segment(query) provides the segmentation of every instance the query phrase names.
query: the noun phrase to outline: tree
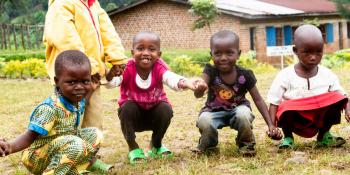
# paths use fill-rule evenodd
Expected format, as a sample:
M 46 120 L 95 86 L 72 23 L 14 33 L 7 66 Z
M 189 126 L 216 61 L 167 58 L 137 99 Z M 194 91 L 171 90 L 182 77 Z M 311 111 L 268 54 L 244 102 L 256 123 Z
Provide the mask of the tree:
M 191 7 L 189 11 L 189 12 L 198 17 L 194 22 L 193 27 L 192 25 L 192 30 L 200 29 L 206 26 L 208 26 L 210 33 L 211 31 L 210 23 L 214 22 L 214 21 L 218 14 L 218 11 L 215 5 L 215 0 L 191 0 L 190 3 L 191 3 Z
M 345 18 L 349 20 L 350 20 L 350 0 L 333 0 L 333 2 L 335 2 L 338 12 Z

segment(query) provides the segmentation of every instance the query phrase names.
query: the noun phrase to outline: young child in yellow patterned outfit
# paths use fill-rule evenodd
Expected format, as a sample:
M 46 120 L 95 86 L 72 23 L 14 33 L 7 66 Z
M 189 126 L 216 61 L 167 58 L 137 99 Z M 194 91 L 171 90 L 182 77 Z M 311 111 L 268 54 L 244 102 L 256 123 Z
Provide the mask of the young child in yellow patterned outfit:
M 101 161 L 96 161 L 89 168 L 93 158 L 97 152 L 103 135 L 97 128 L 80 128 L 80 122 L 83 116 L 85 105 L 84 97 L 91 88 L 91 69 L 89 61 L 86 55 L 79 51 L 69 50 L 61 53 L 57 58 L 55 65 L 55 80 L 56 88 L 55 93 L 35 108 L 31 115 L 28 130 L 9 143 L 3 139 L 0 140 L 0 156 L 5 156 L 25 149 L 22 156 L 22 162 L 31 173 L 36 174 L 78 174 L 87 169 L 101 165 Z

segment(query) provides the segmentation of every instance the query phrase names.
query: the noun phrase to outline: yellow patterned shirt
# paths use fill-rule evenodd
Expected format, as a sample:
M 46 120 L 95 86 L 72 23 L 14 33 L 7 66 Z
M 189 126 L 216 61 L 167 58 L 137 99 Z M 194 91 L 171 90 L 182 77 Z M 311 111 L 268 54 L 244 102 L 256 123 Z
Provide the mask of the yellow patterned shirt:
M 35 108 L 30 117 L 30 123 L 28 129 L 35 132 L 39 134 L 39 135 L 31 145 L 29 149 L 34 150 L 39 148 L 49 143 L 56 138 L 60 136 L 67 135 L 77 135 L 78 129 L 80 126 L 81 117 L 83 116 L 85 105 L 85 100 L 80 101 L 77 106 L 71 104 L 63 97 L 55 93 L 55 94 L 48 98 L 42 103 Z

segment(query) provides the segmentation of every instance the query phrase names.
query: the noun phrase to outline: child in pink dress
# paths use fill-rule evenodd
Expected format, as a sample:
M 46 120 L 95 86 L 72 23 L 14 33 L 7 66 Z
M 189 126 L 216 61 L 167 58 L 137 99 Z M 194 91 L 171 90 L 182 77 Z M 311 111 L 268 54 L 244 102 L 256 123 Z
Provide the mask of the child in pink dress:
M 114 77 L 110 84 L 114 86 L 120 86 L 121 97 L 119 101 L 120 110 L 118 111 L 121 124 L 122 131 L 129 147 L 129 152 L 128 157 L 131 164 L 146 160 L 146 157 L 142 149 L 141 150 L 135 140 L 135 132 L 140 132 L 148 130 L 153 131 L 152 137 L 150 145 L 152 149 L 147 153 L 151 157 L 164 157 L 171 158 L 174 154 L 162 144 L 162 140 L 173 116 L 173 111 L 164 91 L 163 84 L 164 83 L 174 90 L 189 89 L 194 90 L 207 88 L 206 84 L 201 80 L 189 80 L 170 71 L 165 63 L 161 60 L 160 39 L 156 34 L 149 32 L 141 32 L 136 35 L 133 40 L 132 53 L 133 58 L 127 63 L 124 71 L 122 77 Z

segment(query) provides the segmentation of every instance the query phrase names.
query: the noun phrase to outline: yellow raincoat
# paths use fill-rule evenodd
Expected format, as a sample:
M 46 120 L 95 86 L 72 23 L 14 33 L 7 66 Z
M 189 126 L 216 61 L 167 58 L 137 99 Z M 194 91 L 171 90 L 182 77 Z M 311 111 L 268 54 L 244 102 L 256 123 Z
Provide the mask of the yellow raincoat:
M 100 6 L 97 0 L 90 6 L 83 0 L 49 0 L 49 8 L 46 17 L 44 35 L 44 43 L 46 46 L 46 66 L 49 75 L 52 81 L 55 74 L 54 73 L 54 65 L 55 59 L 60 52 L 67 50 L 79 50 L 85 53 L 89 57 L 92 68 L 92 74 L 98 73 L 102 76 L 106 74 L 105 62 L 108 62 L 114 65 L 122 64 L 126 63 L 126 57 L 124 54 L 124 49 L 112 23 L 107 14 Z

